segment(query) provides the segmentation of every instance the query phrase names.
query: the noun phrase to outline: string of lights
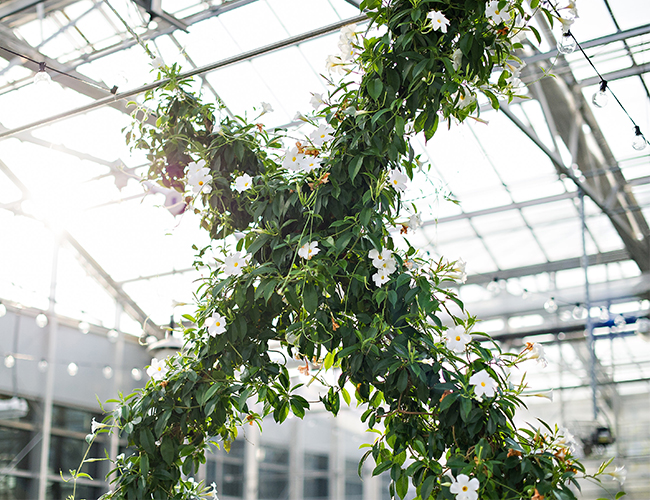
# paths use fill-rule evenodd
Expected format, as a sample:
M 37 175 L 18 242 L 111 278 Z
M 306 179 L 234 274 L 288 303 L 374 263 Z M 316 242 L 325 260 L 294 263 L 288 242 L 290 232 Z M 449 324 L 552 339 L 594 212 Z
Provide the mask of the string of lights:
M 616 95 L 608 85 L 608 82 L 598 70 L 593 62 L 570 30 L 570 26 L 573 22 L 575 18 L 564 19 L 557 10 L 556 5 L 549 1 L 548 3 L 562 23 L 562 34 L 560 39 L 557 44 L 557 48 L 558 52 L 565 55 L 573 53 L 576 48 L 581 52 L 600 80 L 599 90 L 592 96 L 592 102 L 596 107 L 603 108 L 607 103 L 608 99 L 607 90 L 609 92 L 628 118 L 632 122 L 634 130 L 634 138 L 632 144 L 633 149 L 640 151 L 644 149 L 648 143 L 638 124 L 635 121 Z
M 86 80 L 47 65 L 45 62 L 40 62 L 6 47 L 0 45 L 0 49 L 13 55 L 31 62 L 39 66 L 39 69 L 34 78 L 34 83 L 45 82 L 50 82 L 50 77 L 46 70 L 49 70 L 67 77 L 78 81 L 90 86 L 109 92 L 114 95 L 117 93 L 118 87 L 114 86 L 110 89 L 97 83 Z

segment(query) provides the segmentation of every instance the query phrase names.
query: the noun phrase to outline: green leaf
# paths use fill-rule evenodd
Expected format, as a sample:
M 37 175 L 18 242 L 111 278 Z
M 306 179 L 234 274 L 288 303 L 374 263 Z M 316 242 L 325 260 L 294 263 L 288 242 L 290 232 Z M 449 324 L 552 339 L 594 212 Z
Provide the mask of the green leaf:
M 172 410 L 166 410 L 156 419 L 156 423 L 154 429 L 155 436 L 159 438 L 163 433 L 166 425 L 172 413 Z
M 459 395 L 459 393 L 452 393 L 445 396 L 440 403 L 440 411 L 443 411 L 447 409 L 452 406 L 452 405 L 457 399 Z
M 470 399 L 466 397 L 461 397 L 460 401 L 461 409 L 461 417 L 463 421 L 466 421 L 472 407 L 472 403 Z
M 397 481 L 395 482 L 396 486 L 396 492 L 398 496 L 403 500 L 408 491 L 408 478 L 407 474 L 402 473 Z
M 175 448 L 173 440 L 170 436 L 164 436 L 161 443 L 160 450 L 162 456 L 164 461 L 169 465 L 174 461 Z
M 142 454 L 140 457 L 140 469 L 142 476 L 146 477 L 148 475 L 149 469 L 149 458 L 147 454 Z
M 436 480 L 436 476 L 430 474 L 424 481 L 420 489 L 420 496 L 422 500 L 426 500 L 430 497 L 434 487 Z
M 155 442 L 152 432 L 149 428 L 146 427 L 140 431 L 140 441 L 145 451 L 151 455 L 155 454 L 156 449 Z
M 318 307 L 318 296 L 317 289 L 311 282 L 307 282 L 304 286 L 303 291 L 303 297 L 305 309 L 311 314 L 315 313 L 315 312 Z
M 619 491 L 615 496 L 615 500 L 617 500 L 622 497 L 626 495 L 626 493 L 622 491 Z
M 376 466 L 372 473 L 373 477 L 378 475 L 386 471 L 392 467 L 393 463 L 391 460 L 387 460 L 383 462 Z
M 383 82 L 378 78 L 376 78 L 367 83 L 367 88 L 368 92 L 371 97 L 376 100 L 379 98 L 383 89 Z
M 354 180 L 359 172 L 363 162 L 363 156 L 357 156 L 352 160 L 348 166 L 348 171 L 351 181 L 355 181 Z
M 346 387 L 341 387 L 341 393 L 345 402 L 349 406 L 351 402 L 351 398 L 348 391 L 344 388 Z

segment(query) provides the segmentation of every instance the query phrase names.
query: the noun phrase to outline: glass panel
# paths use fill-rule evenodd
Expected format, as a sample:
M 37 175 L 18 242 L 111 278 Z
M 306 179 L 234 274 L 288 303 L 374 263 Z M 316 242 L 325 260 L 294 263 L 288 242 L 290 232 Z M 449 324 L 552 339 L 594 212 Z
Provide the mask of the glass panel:
M 282 500 L 288 498 L 288 486 L 289 484 L 287 472 L 279 472 L 261 469 L 259 472 L 259 490 L 258 494 L 260 500 Z
M 243 487 L 244 469 L 243 465 L 237 464 L 223 463 L 223 476 L 221 484 L 221 490 L 223 495 L 232 497 L 243 498 Z
M 33 490 L 36 488 L 36 480 L 8 475 L 6 476 L 0 476 L 0 500 L 28 500 L 35 497 L 37 492 Z
M 11 463 L 16 456 L 27 446 L 31 438 L 29 431 L 0 427 L 0 467 L 3 468 Z M 29 462 L 28 457 L 24 457 L 13 469 L 27 470 L 29 467 Z M 0 499 L 4 497 L 0 493 Z M 0 486 L 0 492 L 1 490 L 2 486 Z
M 271 447 L 265 447 L 260 448 L 261 456 L 261 461 L 263 464 L 284 465 L 289 465 L 289 451 L 286 449 Z
M 66 473 L 71 469 L 77 469 L 87 448 L 87 443 L 82 440 L 57 436 L 52 436 L 49 454 L 49 473 L 57 476 L 61 472 Z M 99 462 L 92 462 L 85 465 L 83 471 L 89 474 L 93 477 L 101 477 Z M 95 443 L 89 453 L 89 457 L 100 457 L 104 455 L 103 451 L 99 445 Z
M 357 472 L 358 468 L 358 462 L 353 460 L 346 460 L 345 471 L 345 500 L 362 500 L 363 496 L 363 483 Z
M 322 455 L 305 453 L 304 460 L 304 466 L 305 470 L 310 471 L 327 471 L 328 467 L 329 459 L 327 455 Z
M 329 493 L 329 483 L 328 478 L 324 477 L 318 477 L 314 478 L 304 478 L 304 498 L 324 498 L 328 497 Z

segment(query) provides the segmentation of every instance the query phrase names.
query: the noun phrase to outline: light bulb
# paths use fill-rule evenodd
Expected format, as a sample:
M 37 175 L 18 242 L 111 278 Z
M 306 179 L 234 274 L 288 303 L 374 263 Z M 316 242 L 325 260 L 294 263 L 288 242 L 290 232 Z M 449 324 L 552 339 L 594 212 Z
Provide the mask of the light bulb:
M 603 79 L 600 84 L 600 90 L 593 94 L 592 98 L 592 102 L 596 107 L 601 108 L 605 107 L 608 102 L 608 96 L 606 92 L 607 88 L 607 82 Z
M 637 330 L 639 333 L 646 334 L 650 332 L 650 320 L 647 318 L 638 318 L 636 322 Z
M 647 142 L 644 136 L 641 132 L 639 126 L 635 126 L 635 137 L 632 143 L 632 146 L 635 150 L 640 151 L 644 149 L 645 149 Z
M 70 362 L 67 367 L 67 371 L 70 376 L 76 376 L 79 370 L 79 368 L 77 364 L 73 362 Z
M 494 295 L 499 294 L 501 290 L 500 284 L 498 280 L 498 278 L 494 278 L 487 286 L 487 291 Z
M 602 321 L 608 321 L 610 316 L 608 308 L 602 307 L 600 309 L 599 319 Z
M 626 325 L 627 323 L 625 319 L 622 315 L 617 315 L 613 320 L 615 327 L 619 329 L 623 329 Z
M 109 342 L 114 343 L 118 340 L 119 334 L 116 329 L 112 329 L 107 332 L 107 337 L 109 341 Z
M 549 313 L 553 313 L 557 311 L 558 307 L 557 303 L 555 301 L 554 297 L 550 297 L 544 304 L 543 306 L 545 310 Z
M 565 32 L 567 33 L 562 33 L 561 39 L 557 42 L 557 49 L 559 53 L 567 55 L 573 53 L 577 46 L 577 43 L 570 31 Z
M 15 364 L 15 358 L 11 354 L 7 354 L 9 355 L 6 355 L 4 360 L 4 364 L 6 368 L 12 368 Z
M 131 375 L 134 380 L 136 381 L 140 381 L 142 378 L 142 371 L 138 368 L 133 368 L 131 371 Z
M 587 310 L 585 306 L 580 304 L 576 304 L 576 305 L 573 309 L 571 314 L 574 319 L 579 320 L 585 319 L 587 316 Z
M 89 323 L 85 321 L 81 321 L 78 326 L 79 329 L 81 333 L 85 335 L 85 334 L 89 333 L 90 327 Z
M 48 319 L 46 315 L 42 313 L 41 313 L 36 316 L 35 321 L 38 327 L 43 328 L 48 325 Z
M 50 75 L 46 72 L 46 63 L 39 63 L 39 71 L 35 75 L 33 81 L 34 84 L 40 87 L 43 86 L 47 86 L 51 83 L 51 79 Z
M 0 302 L 0 317 L 2 317 L 6 315 L 7 310 L 5 305 Z
M 103 376 L 107 379 L 111 379 L 113 375 L 113 370 L 110 366 L 106 365 L 102 370 Z
M 47 360 L 43 359 L 41 359 L 38 363 L 38 368 L 40 372 L 44 372 L 46 371 L 48 367 L 48 363 Z

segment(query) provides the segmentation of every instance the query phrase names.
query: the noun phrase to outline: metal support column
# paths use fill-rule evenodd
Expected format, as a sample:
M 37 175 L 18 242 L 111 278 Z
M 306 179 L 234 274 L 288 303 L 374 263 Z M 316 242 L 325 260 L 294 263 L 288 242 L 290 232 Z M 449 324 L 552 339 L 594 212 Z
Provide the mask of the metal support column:
M 48 343 L 47 360 L 48 364 L 44 403 L 44 413 L 43 417 L 39 480 L 38 493 L 38 500 L 46 500 L 46 494 L 48 470 L 49 452 L 51 437 L 52 418 L 54 383 L 56 363 L 56 355 L 58 328 L 58 320 L 56 314 L 56 288 L 57 282 L 58 260 L 60 245 L 60 235 L 55 232 L 53 246 L 53 254 L 51 270 L 51 277 L 48 316 Z
M 589 288 L 588 265 L 588 259 L 586 245 L 586 237 L 587 231 L 585 211 L 585 194 L 583 190 L 580 190 L 580 207 L 581 227 L 583 254 L 583 266 L 585 282 L 585 307 L 587 311 L 586 324 L 586 330 L 588 346 L 590 357 L 589 370 L 592 393 L 593 419 L 596 420 L 598 416 L 597 395 L 596 362 L 596 358 L 594 342 L 593 329 L 590 312 L 590 299 Z
M 121 302 L 117 301 L 116 304 L 114 328 L 118 333 L 118 337 L 115 347 L 114 370 L 114 389 L 113 391 L 116 396 L 123 389 L 124 373 L 124 358 L 125 344 L 124 333 L 120 331 L 121 316 L 123 312 L 123 308 Z M 114 461 L 119 453 L 119 433 L 118 429 L 114 428 L 110 436 L 110 448 L 109 455 L 111 460 Z

